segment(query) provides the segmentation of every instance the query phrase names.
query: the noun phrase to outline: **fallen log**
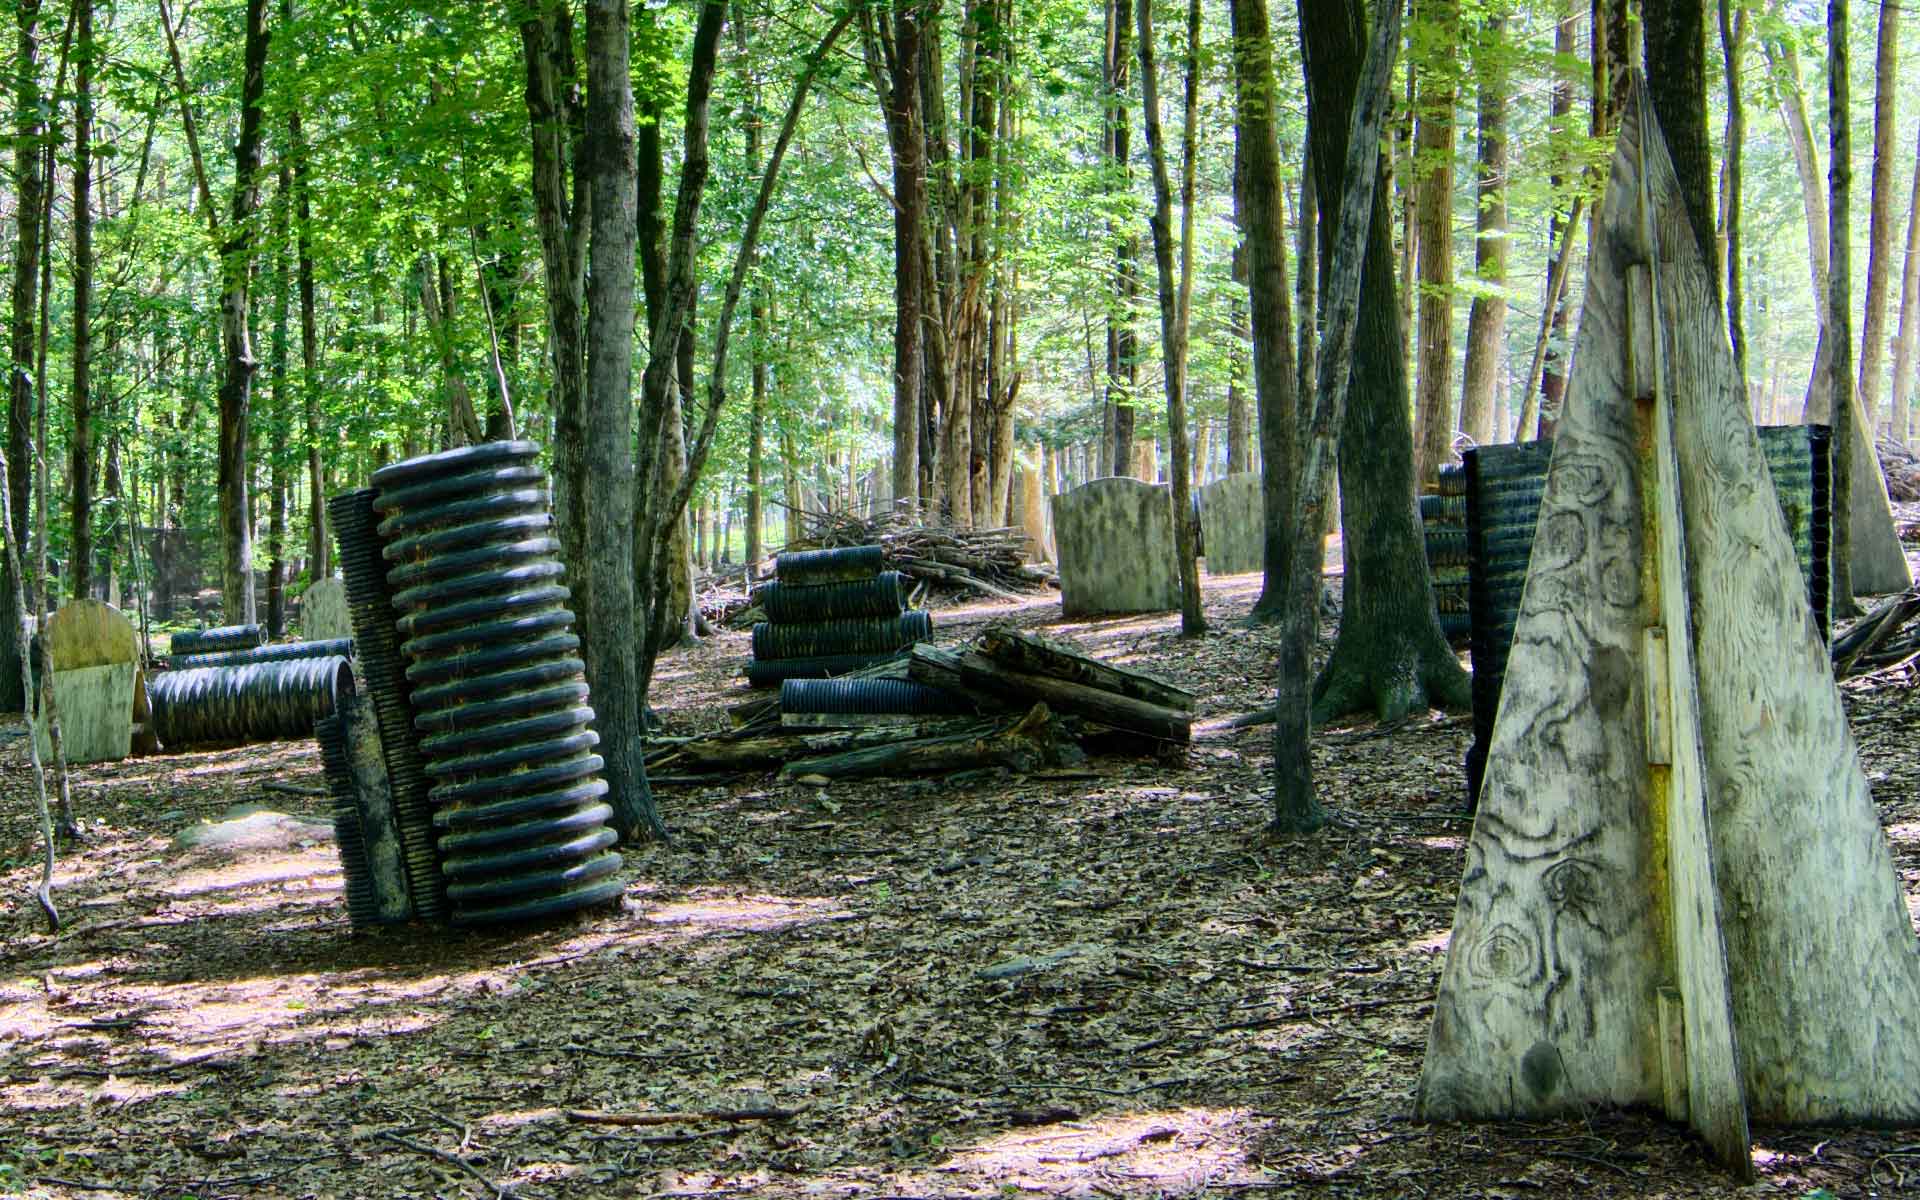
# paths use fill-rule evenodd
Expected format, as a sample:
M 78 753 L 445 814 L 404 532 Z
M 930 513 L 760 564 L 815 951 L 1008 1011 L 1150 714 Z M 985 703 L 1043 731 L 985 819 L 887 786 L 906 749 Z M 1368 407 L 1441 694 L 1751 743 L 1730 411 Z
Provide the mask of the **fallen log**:
M 956 656 L 952 666 L 930 659 L 925 674 L 916 674 L 923 661 L 917 649 L 909 665 L 910 676 L 945 687 L 940 677 L 956 667 L 961 688 L 969 695 L 993 697 L 1022 704 L 1040 701 L 1061 712 L 1079 716 L 1119 729 L 1182 744 L 1190 742 L 1192 715 L 1128 696 L 1115 694 L 1079 683 L 1020 671 L 971 650 Z
M 1017 671 L 1060 679 L 1191 715 L 1197 706 L 1193 694 L 1145 673 L 1099 661 L 1076 650 L 1046 641 L 1031 633 L 1001 625 L 990 626 L 980 637 L 979 648 L 982 655 Z
M 817 777 L 832 780 L 947 773 L 998 766 L 1024 773 L 1081 759 L 1078 749 L 1061 731 L 1045 703 L 1037 704 L 1015 722 L 1002 728 L 993 723 L 969 722 L 974 728 L 965 733 L 904 741 L 789 762 L 780 772 L 783 780 Z
M 928 737 L 961 734 L 968 737 L 992 728 L 994 723 L 973 718 L 931 717 L 910 723 L 878 727 L 800 732 L 791 731 L 729 740 L 725 736 L 689 741 L 664 758 L 661 765 L 712 772 L 763 769 L 781 765 L 799 758 L 861 749 Z

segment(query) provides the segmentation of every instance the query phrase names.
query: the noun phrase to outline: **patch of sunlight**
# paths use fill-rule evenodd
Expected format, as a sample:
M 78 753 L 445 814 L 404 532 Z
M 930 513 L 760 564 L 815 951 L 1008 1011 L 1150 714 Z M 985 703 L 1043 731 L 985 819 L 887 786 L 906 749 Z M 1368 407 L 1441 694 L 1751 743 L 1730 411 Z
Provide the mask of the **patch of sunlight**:
M 1905 822 L 1886 826 L 1887 837 L 1894 843 L 1920 843 L 1920 822 Z
M 1452 851 L 1463 849 L 1465 845 L 1465 838 L 1456 836 L 1433 835 L 1415 839 L 1416 844 L 1430 848 L 1441 850 Z
M 1248 1163 L 1248 1142 L 1262 1122 L 1245 1109 L 1184 1108 L 1172 1110 L 1112 1114 L 1090 1119 L 1012 1130 L 955 1153 L 936 1170 L 977 1175 L 997 1186 L 1060 1195 L 1083 1195 L 1119 1187 L 1141 1187 L 1161 1195 L 1191 1193 L 1212 1186 L 1254 1182 L 1260 1173 Z
M 244 854 L 216 865 L 183 871 L 166 887 L 165 894 L 180 898 L 269 884 L 281 884 L 325 875 L 338 877 L 340 869 L 337 850 L 330 843 L 298 851 L 258 855 Z M 257 909 L 259 905 L 247 905 L 247 909 Z
M 643 919 L 658 925 L 750 931 L 774 931 L 813 921 L 854 915 L 831 898 L 804 898 L 748 894 L 730 894 L 718 889 L 693 889 L 688 899 L 648 910 Z
M 117 1109 L 134 1104 L 182 1094 L 195 1086 L 190 1082 L 157 1083 L 134 1079 L 109 1078 L 87 1091 L 87 1102 L 96 1105 L 107 1105 Z
M 1448 948 L 1451 932 L 1450 928 L 1436 930 L 1407 941 L 1388 953 L 1392 954 L 1408 954 L 1412 953 L 1443 954 Z

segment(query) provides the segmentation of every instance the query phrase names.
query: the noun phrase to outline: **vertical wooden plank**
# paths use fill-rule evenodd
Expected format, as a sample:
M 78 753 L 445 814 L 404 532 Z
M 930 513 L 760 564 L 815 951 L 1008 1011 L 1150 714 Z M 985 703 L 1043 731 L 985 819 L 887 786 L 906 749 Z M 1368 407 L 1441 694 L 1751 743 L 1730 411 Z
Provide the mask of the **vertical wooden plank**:
M 1644 632 L 1642 658 L 1646 680 L 1645 722 L 1648 764 L 1653 765 L 1669 765 L 1672 761 L 1670 688 L 1669 679 L 1669 651 L 1665 628 L 1661 626 L 1650 626 Z

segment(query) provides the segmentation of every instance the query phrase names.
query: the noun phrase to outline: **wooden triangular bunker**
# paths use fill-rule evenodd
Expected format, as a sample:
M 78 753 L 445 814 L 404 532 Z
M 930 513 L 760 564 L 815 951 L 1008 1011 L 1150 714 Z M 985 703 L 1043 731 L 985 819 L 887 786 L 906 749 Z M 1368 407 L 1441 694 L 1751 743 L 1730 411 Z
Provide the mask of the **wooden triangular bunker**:
M 1748 1172 L 1747 1121 L 1908 1121 L 1920 1116 L 1920 954 L 1726 341 L 1714 286 L 1691 234 L 1669 156 L 1638 85 L 1630 96 L 1597 233 L 1565 414 L 1552 459 L 1418 1095 L 1420 1115 L 1433 1119 L 1543 1116 L 1604 1105 L 1651 1105 L 1690 1122 L 1726 1163 Z

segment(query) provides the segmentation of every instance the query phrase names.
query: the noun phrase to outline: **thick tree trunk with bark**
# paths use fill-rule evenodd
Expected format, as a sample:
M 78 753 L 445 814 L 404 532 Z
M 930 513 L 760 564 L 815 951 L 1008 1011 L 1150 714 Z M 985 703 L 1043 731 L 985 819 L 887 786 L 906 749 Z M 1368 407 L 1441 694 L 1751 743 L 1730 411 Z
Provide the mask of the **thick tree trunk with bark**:
M 75 66 L 75 135 L 72 206 L 72 389 L 70 398 L 73 426 L 69 446 L 69 476 L 71 531 L 68 575 L 72 595 L 81 599 L 91 595 L 93 571 L 92 504 L 93 482 L 93 391 L 91 379 L 91 319 L 93 276 L 92 150 L 94 107 L 92 88 L 96 52 L 92 0 L 77 0 L 75 10 L 77 38 Z
M 249 494 L 248 442 L 252 380 L 258 364 L 253 355 L 248 320 L 251 275 L 255 249 L 251 218 L 258 205 L 264 75 L 269 43 L 266 0 L 247 0 L 240 128 L 236 144 L 234 190 L 222 253 L 221 317 L 224 364 L 219 396 L 219 504 L 223 554 L 223 614 L 228 624 L 250 624 L 256 621 Z
M 1279 107 L 1266 0 L 1233 0 L 1231 7 L 1236 105 L 1236 144 L 1241 166 L 1235 196 L 1237 219 L 1245 240 L 1251 322 L 1253 375 L 1261 453 L 1263 516 L 1263 588 L 1250 619 L 1266 623 L 1279 617 L 1285 600 L 1285 576 L 1297 465 L 1297 418 L 1299 406 L 1283 205 L 1283 192 L 1277 136 Z M 1312 272 L 1312 264 L 1302 264 L 1302 273 Z
M 1848 0 L 1828 0 L 1829 206 L 1828 336 L 1830 352 L 1831 445 L 1833 458 L 1830 491 L 1830 512 L 1834 513 L 1830 550 L 1833 578 L 1830 595 L 1835 617 L 1850 615 L 1856 611 L 1852 581 L 1852 521 L 1846 518 L 1852 511 L 1855 442 L 1853 392 L 1854 385 L 1850 274 L 1851 119 L 1849 91 Z
M 332 542 L 328 534 L 325 501 L 325 473 L 320 451 L 321 437 L 318 408 L 318 325 L 311 234 L 311 205 L 309 171 L 300 110 L 294 105 L 287 115 L 288 153 L 292 159 L 297 287 L 299 298 L 301 334 L 301 370 L 300 389 L 305 437 L 308 492 L 309 545 L 309 580 L 317 581 L 331 575 Z M 280 12 L 283 26 L 291 28 L 294 19 L 293 0 L 281 0 Z
M 290 344 L 291 273 L 286 251 L 290 229 L 291 159 L 281 155 L 273 211 L 273 272 L 274 294 L 269 361 L 270 396 L 269 473 L 270 507 L 268 540 L 267 623 L 270 638 L 278 639 L 285 633 L 287 569 L 286 542 L 289 495 L 287 451 L 289 409 L 287 379 Z
M 637 241 L 635 132 L 629 56 L 630 34 L 626 0 L 590 0 L 586 7 L 586 134 L 577 181 L 591 196 L 586 343 L 586 385 L 578 447 L 556 447 L 556 467 L 569 474 L 569 488 L 584 520 L 584 556 L 568 564 L 607 782 L 620 834 L 630 840 L 645 836 L 654 822 L 640 749 L 640 699 L 635 679 L 632 538 L 634 519 L 631 376 L 633 348 L 635 246 Z
M 1572 240 L 1563 233 L 1573 220 L 1556 206 L 1549 219 L 1549 244 L 1557 247 L 1548 267 L 1545 346 L 1537 394 L 1523 397 L 1523 412 L 1534 412 L 1534 420 L 1521 422 L 1535 427 L 1516 431 L 1516 440 L 1552 436 L 1564 395 L 1568 365 L 1568 308 L 1564 292 L 1555 290 L 1555 280 L 1565 278 L 1569 266 L 1564 260 L 1571 250 Z M 1563 63 L 1575 54 L 1577 18 L 1571 0 L 1559 0 L 1555 40 L 1555 58 Z M 1571 82 L 1556 69 L 1551 87 L 1550 124 L 1568 133 L 1573 100 Z M 1561 195 L 1574 168 L 1569 159 L 1557 158 L 1549 183 L 1556 197 Z
M 1132 311 L 1139 290 L 1139 244 L 1130 222 L 1116 216 L 1114 288 L 1106 321 L 1106 405 L 1110 418 L 1110 438 L 1106 462 L 1112 475 L 1131 473 L 1135 420 L 1133 394 L 1137 384 L 1137 348 Z M 1106 108 L 1105 119 L 1104 168 L 1111 174 L 1113 191 L 1123 194 L 1130 190 L 1130 121 L 1127 96 L 1131 83 L 1131 16 L 1127 0 L 1106 0 L 1106 27 L 1103 87 Z
M 1714 216 L 1712 150 L 1706 122 L 1705 9 L 1701 0 L 1649 0 L 1642 7 L 1649 96 L 1677 173 L 1690 222 L 1715 285 L 1716 297 L 1721 293 L 1719 258 Z
M 10 356 L 7 385 L 8 405 L 3 452 L 9 480 L 0 504 L 6 505 L 10 525 L 8 553 L 0 562 L 0 711 L 22 711 L 26 707 L 20 651 L 13 631 L 22 628 L 24 581 L 15 575 L 27 558 L 24 546 L 13 543 L 30 528 L 31 415 L 33 407 L 34 316 L 36 311 L 44 179 L 41 169 L 43 127 L 38 69 L 40 0 L 19 0 L 15 10 L 17 36 L 15 61 L 13 149 L 16 235 L 11 290 Z
M 1440 632 L 1416 509 L 1404 346 L 1394 282 L 1390 213 L 1385 205 L 1373 204 L 1352 343 L 1352 371 L 1337 448 L 1346 563 L 1341 626 L 1331 657 L 1314 686 L 1314 720 L 1319 723 L 1345 713 L 1368 710 L 1389 721 L 1423 706 L 1463 707 L 1469 702 L 1469 680 Z M 1353 111 L 1363 44 L 1361 14 L 1356 0 L 1310 0 L 1301 17 L 1309 96 L 1308 130 L 1313 146 L 1327 284 L 1331 298 L 1333 237 L 1346 193 L 1365 182 L 1348 179 L 1348 115 Z M 1330 351 L 1323 342 L 1318 395 L 1327 392 Z M 1323 301 L 1332 332 L 1332 298 Z
M 895 268 L 894 386 L 892 488 L 896 501 L 917 501 L 921 475 L 919 455 L 925 365 L 922 347 L 922 328 L 929 285 L 924 272 L 923 242 L 927 218 L 926 139 L 922 120 L 919 70 L 922 62 L 922 17 L 915 4 L 903 3 L 894 8 L 891 38 L 878 37 L 869 11 L 861 11 L 872 81 L 880 92 L 893 161 Z
M 1882 426 L 1880 405 L 1887 336 L 1887 313 L 1890 282 L 1894 268 L 1893 252 L 1897 98 L 1900 81 L 1898 71 L 1901 3 L 1881 3 L 1879 7 L 1878 38 L 1876 58 L 1872 164 L 1870 182 L 1866 291 L 1858 370 L 1860 396 L 1870 435 Z
M 1494 393 L 1503 355 L 1507 301 L 1504 293 L 1508 255 L 1507 222 L 1507 174 L 1508 154 L 1506 124 L 1509 85 L 1505 63 L 1505 16 L 1489 14 L 1476 44 L 1482 51 L 1475 63 L 1478 111 L 1477 196 L 1475 273 L 1478 284 L 1469 312 L 1459 427 L 1478 446 L 1494 441 Z
M 1451 455 L 1453 380 L 1452 318 L 1453 292 L 1452 220 L 1454 173 L 1456 84 L 1451 64 L 1441 64 L 1420 72 L 1415 147 L 1415 197 L 1417 232 L 1417 345 L 1418 361 L 1415 438 L 1417 478 L 1423 486 L 1433 481 Z M 1423 0 L 1419 17 L 1436 46 L 1458 46 L 1460 22 L 1457 0 Z
M 1736 21 L 1731 14 L 1731 0 L 1718 0 L 1719 33 L 1722 43 L 1727 102 L 1726 151 L 1723 167 L 1724 199 L 1723 235 L 1725 247 L 1727 324 L 1737 374 L 1745 393 L 1748 376 L 1748 350 L 1743 314 L 1741 214 L 1742 210 L 1742 153 L 1746 132 L 1741 83 L 1741 60 L 1747 25 L 1747 11 L 1743 6 Z

